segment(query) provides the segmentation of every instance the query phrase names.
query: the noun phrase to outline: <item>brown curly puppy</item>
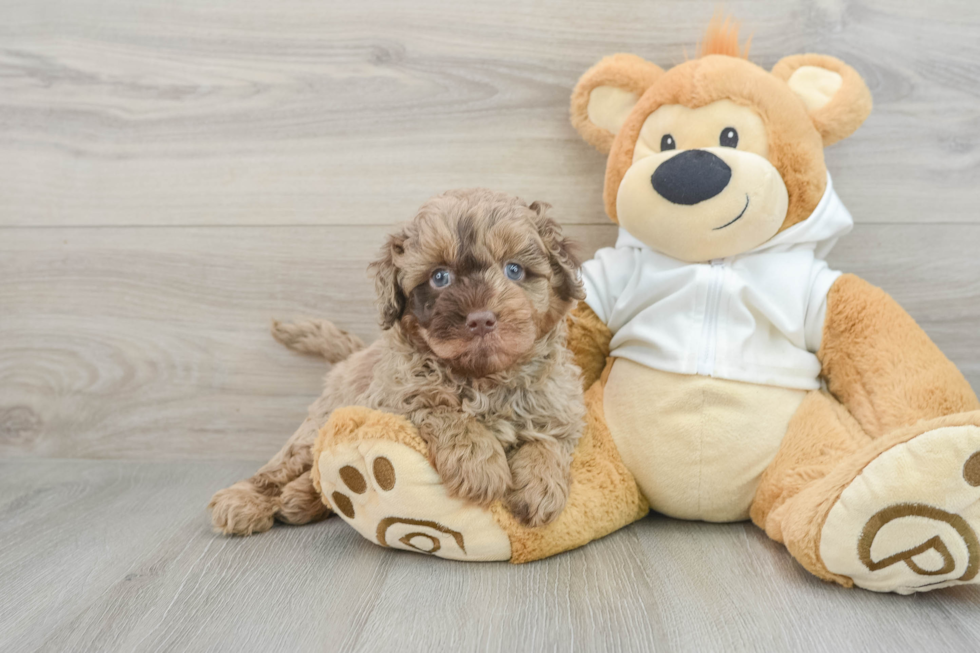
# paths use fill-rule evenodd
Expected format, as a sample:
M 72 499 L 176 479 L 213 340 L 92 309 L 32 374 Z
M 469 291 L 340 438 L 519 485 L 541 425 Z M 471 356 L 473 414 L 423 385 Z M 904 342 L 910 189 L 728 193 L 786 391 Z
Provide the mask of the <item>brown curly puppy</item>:
M 407 416 L 417 427 L 450 494 L 485 505 L 502 498 L 517 518 L 530 525 L 548 524 L 560 513 L 567 499 L 571 454 L 580 435 L 584 414 L 580 374 L 565 346 L 565 316 L 575 301 L 583 297 L 578 265 L 557 223 L 545 215 L 548 205 L 537 202 L 527 205 L 520 199 L 483 189 L 450 191 L 427 201 L 407 228 L 389 238 L 374 268 L 384 335 L 366 349 L 360 341 L 325 321 L 273 325 L 274 336 L 290 348 L 321 355 L 336 365 L 327 376 L 323 395 L 311 406 L 308 418 L 280 452 L 253 477 L 216 493 L 210 504 L 215 529 L 230 534 L 249 534 L 269 529 L 276 518 L 296 525 L 329 515 L 310 479 L 311 445 L 333 409 L 354 404 Z

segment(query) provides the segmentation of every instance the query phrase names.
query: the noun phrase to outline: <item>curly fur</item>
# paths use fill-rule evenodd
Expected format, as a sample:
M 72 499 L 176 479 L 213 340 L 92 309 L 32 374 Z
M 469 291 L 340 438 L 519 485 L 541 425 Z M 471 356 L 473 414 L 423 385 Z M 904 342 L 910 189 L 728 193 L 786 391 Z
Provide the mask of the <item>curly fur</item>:
M 384 335 L 365 349 L 356 349 L 359 342 L 327 322 L 275 325 L 276 338 L 294 348 L 334 359 L 344 350 L 354 351 L 327 374 L 323 395 L 310 407 L 309 416 L 279 453 L 254 476 L 216 494 L 210 504 L 215 529 L 225 533 L 245 535 L 270 529 L 274 518 L 295 525 L 328 516 L 310 479 L 311 447 L 332 411 L 342 406 L 362 406 L 406 416 L 416 425 L 450 494 L 484 504 L 503 498 L 518 519 L 530 526 L 554 521 L 567 500 L 572 452 L 581 434 L 585 412 L 580 373 L 566 347 L 567 328 L 564 319 L 574 301 L 583 297 L 577 262 L 557 223 L 546 215 L 548 206 L 481 189 L 448 192 L 427 202 L 407 227 L 389 238 L 374 268 Z M 458 323 L 468 312 L 488 308 L 498 316 L 498 329 L 486 337 L 467 336 Z M 436 268 L 452 269 L 459 287 L 435 294 L 428 279 Z M 501 275 L 507 262 L 520 262 L 527 269 L 527 277 L 516 283 Z
M 343 330 L 326 320 L 307 320 L 291 323 L 284 323 L 274 319 L 271 330 L 274 338 L 285 346 L 301 353 L 321 356 L 330 363 L 335 364 L 345 359 L 355 352 L 362 349 L 366 346 L 360 338 Z

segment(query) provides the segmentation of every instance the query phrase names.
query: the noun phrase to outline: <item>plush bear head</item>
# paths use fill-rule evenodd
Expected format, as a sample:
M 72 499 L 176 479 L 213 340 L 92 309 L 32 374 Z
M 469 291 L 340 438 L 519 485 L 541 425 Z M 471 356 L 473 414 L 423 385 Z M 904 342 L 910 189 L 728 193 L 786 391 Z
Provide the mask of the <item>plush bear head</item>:
M 812 54 L 786 56 L 769 72 L 747 60 L 747 45 L 740 53 L 736 25 L 713 20 L 697 57 L 666 71 L 632 54 L 618 54 L 603 59 L 581 78 L 572 96 L 572 122 L 584 139 L 608 156 L 604 190 L 605 208 L 610 218 L 650 248 L 686 262 L 701 262 L 742 253 L 763 244 L 779 232 L 809 217 L 821 199 L 828 183 L 822 148 L 852 134 L 869 115 L 872 104 L 869 90 L 858 73 L 834 57 Z

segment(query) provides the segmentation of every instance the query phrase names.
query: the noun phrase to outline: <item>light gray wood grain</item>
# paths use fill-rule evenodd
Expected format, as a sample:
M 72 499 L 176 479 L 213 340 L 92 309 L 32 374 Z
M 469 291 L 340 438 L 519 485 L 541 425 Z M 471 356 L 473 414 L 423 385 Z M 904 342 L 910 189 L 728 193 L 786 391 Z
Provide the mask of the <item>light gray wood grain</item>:
M 251 468 L 249 463 L 160 463 L 109 461 L 24 460 L 0 463 L 0 518 L 6 527 L 0 532 L 0 636 L 6 651 L 231 651 L 550 651 L 791 650 L 795 651 L 890 650 L 973 651 L 980 636 L 980 588 L 960 588 L 908 598 L 840 588 L 815 580 L 754 526 L 698 524 L 652 517 L 577 551 L 520 567 L 501 563 L 456 563 L 377 547 L 364 540 L 339 519 L 304 527 L 278 527 L 263 535 L 239 540 L 212 534 L 202 506 L 210 492 Z
M 716 0 L 628 0 L 563 3 L 517 0 L 488 2 L 371 0 L 354 3 L 256 0 L 208 3 L 116 0 L 21 0 L 0 7 L 0 225 L 388 224 L 403 218 L 428 195 L 449 187 L 482 185 L 562 203 L 567 221 L 600 224 L 603 158 L 579 140 L 567 120 L 568 93 L 579 75 L 601 57 L 620 50 L 638 53 L 668 67 L 694 51 Z M 976 222 L 980 153 L 980 13 L 975 2 L 772 1 L 729 3 L 753 37 L 753 59 L 768 68 L 787 54 L 819 50 L 848 60 L 866 77 L 876 100 L 876 111 L 856 136 L 829 149 L 830 169 L 865 222 Z
M 318 394 L 325 364 L 288 352 L 267 335 L 270 318 L 309 315 L 329 316 L 368 340 L 377 334 L 372 284 L 365 269 L 382 241 L 386 227 L 320 227 L 7 229 L 0 245 L 0 384 L 0 454 L 87 458 L 254 459 L 271 455 L 304 417 L 306 405 Z M 885 287 L 906 307 L 975 386 L 980 388 L 980 261 L 973 244 L 980 242 L 980 225 L 861 225 L 837 246 L 830 263 Z M 580 243 L 585 256 L 615 240 L 613 227 L 571 226 L 567 232 Z

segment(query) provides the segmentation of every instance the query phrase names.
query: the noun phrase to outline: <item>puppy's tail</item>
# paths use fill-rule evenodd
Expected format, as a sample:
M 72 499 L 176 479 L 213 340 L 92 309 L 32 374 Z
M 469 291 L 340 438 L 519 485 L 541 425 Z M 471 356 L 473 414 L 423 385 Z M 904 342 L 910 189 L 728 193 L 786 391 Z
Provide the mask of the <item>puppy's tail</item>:
M 271 331 L 274 338 L 279 342 L 292 350 L 306 354 L 321 356 L 332 364 L 340 362 L 355 352 L 364 348 L 365 344 L 360 338 L 339 328 L 330 321 L 309 319 L 290 323 L 273 320 Z

